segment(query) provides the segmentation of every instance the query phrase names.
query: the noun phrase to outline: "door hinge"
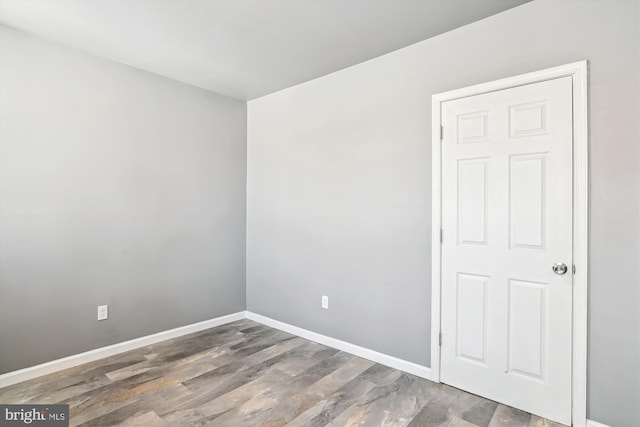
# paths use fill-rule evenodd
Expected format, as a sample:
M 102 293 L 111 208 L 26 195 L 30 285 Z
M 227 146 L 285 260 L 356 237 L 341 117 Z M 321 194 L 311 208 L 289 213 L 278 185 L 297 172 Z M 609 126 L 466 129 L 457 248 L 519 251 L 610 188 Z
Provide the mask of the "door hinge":
M 576 268 L 575 264 L 573 264 L 572 268 L 572 272 L 574 276 L 576 273 Z
M 443 243 L 443 229 L 440 229 L 440 242 Z
M 444 134 L 444 129 L 442 125 L 440 127 L 440 140 L 443 140 Z
M 439 346 L 442 346 L 442 332 L 440 332 L 439 335 Z

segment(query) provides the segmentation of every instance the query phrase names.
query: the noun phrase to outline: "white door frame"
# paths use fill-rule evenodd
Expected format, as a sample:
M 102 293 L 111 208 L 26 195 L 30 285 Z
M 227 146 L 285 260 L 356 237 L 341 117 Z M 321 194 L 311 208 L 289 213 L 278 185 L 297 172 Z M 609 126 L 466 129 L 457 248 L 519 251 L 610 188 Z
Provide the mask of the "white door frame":
M 572 77 L 573 97 L 573 257 L 575 268 L 573 279 L 572 358 L 572 425 L 578 427 L 586 427 L 587 332 L 588 248 L 588 209 L 589 187 L 588 156 L 588 88 L 587 60 L 573 63 L 433 95 L 432 100 L 432 298 L 431 331 L 431 376 L 433 381 L 440 382 L 440 348 L 439 338 L 441 323 L 441 196 L 442 192 L 441 171 L 441 103 L 452 100 L 568 76 Z

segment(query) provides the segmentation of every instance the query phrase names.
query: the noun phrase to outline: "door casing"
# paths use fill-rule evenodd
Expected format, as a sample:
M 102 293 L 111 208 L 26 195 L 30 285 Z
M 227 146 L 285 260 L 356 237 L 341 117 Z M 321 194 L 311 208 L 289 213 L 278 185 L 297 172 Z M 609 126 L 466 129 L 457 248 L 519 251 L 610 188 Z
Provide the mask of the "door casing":
M 440 382 L 440 343 L 439 339 L 441 319 L 441 200 L 442 193 L 441 170 L 441 103 L 448 101 L 568 76 L 572 78 L 573 102 L 573 255 L 575 270 L 573 278 L 572 356 L 572 425 L 578 427 L 586 427 L 587 336 L 588 254 L 588 213 L 589 191 L 588 143 L 588 64 L 586 60 L 463 88 L 433 95 L 432 100 L 432 288 L 431 337 L 431 377 L 433 381 Z

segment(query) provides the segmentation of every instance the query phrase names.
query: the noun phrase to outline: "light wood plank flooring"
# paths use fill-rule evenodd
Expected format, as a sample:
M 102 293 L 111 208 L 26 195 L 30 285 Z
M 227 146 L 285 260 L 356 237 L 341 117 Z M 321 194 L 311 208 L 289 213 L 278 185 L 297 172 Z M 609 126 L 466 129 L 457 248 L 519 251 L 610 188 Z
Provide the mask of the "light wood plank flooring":
M 556 427 L 560 425 L 445 385 L 434 383 L 248 320 L 243 320 L 149 346 L 18 384 L 0 390 L 0 403 L 65 403 L 70 405 L 70 426 L 264 426 L 365 426 Z

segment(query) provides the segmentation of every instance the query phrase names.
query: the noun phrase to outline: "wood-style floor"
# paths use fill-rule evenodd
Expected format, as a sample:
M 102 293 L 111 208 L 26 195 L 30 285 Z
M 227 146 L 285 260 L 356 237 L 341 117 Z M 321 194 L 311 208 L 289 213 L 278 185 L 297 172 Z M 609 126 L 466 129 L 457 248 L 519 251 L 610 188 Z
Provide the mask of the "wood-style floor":
M 70 426 L 76 426 L 248 426 L 394 426 L 539 427 L 560 425 L 445 385 L 439 384 L 246 320 L 233 323 L 149 346 L 18 384 L 0 390 L 0 403 L 65 403 L 70 405 Z

